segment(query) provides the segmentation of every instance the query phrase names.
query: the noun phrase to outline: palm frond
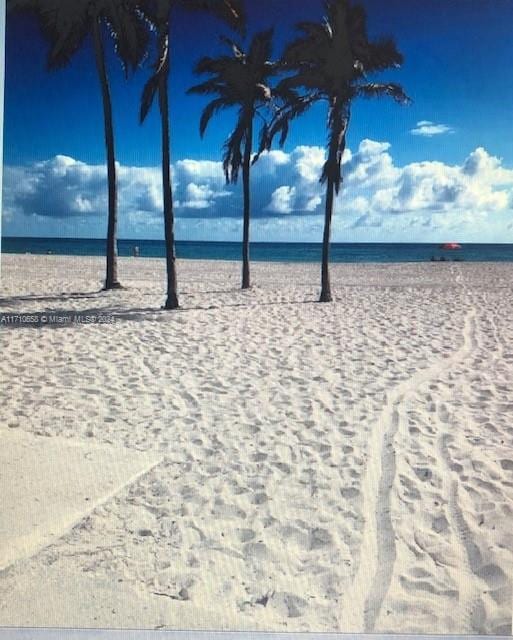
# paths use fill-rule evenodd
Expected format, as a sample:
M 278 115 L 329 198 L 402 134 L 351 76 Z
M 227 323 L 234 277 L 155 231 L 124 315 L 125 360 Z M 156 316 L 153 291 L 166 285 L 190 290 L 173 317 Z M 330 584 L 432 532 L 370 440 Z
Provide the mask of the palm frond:
M 348 101 L 340 103 L 336 103 L 330 107 L 328 119 L 328 128 L 329 132 L 327 148 L 328 150 L 328 156 L 322 170 L 320 182 L 324 183 L 328 180 L 333 183 L 336 194 L 338 194 L 342 183 L 342 176 L 341 169 L 343 153 L 346 146 L 346 135 L 349 123 L 350 114 Z
M 205 133 L 207 127 L 212 117 L 219 111 L 229 106 L 223 98 L 218 98 L 211 101 L 204 109 L 201 116 L 200 121 L 200 136 L 203 137 Z
M 44 0 L 34 1 L 12 0 L 7 5 L 8 11 L 19 11 L 28 12 L 36 17 L 44 37 L 50 46 L 47 58 L 47 66 L 51 69 L 60 68 L 68 64 L 75 53 L 82 45 L 88 33 L 90 24 L 90 14 L 87 0 L 78 0 L 73 5 L 57 0 Z
M 274 31 L 272 28 L 268 30 L 257 33 L 251 41 L 248 53 L 248 59 L 252 67 L 257 69 L 265 65 L 267 61 L 269 61 L 272 55 L 272 43 Z
M 258 151 L 253 157 L 251 164 L 253 165 L 257 162 L 264 151 L 268 149 L 268 141 L 270 133 L 270 126 L 268 122 L 264 122 L 260 131 L 259 138 Z
M 221 74 L 226 73 L 227 69 L 232 68 L 239 64 L 239 59 L 228 56 L 220 56 L 216 58 L 205 56 L 198 61 L 194 67 L 194 73 L 198 75 L 203 74 Z
M 227 183 L 235 184 L 238 180 L 239 173 L 243 162 L 243 156 L 242 147 L 247 131 L 247 123 L 243 113 L 241 112 L 236 126 L 234 130 L 230 135 L 224 145 L 223 164 L 223 168 Z
M 361 62 L 366 72 L 371 73 L 382 71 L 392 68 L 401 66 L 403 62 L 403 56 L 398 50 L 395 41 L 391 38 L 384 38 L 372 43 L 368 43 L 365 49 L 358 58 Z
M 348 19 L 348 15 L 350 8 L 350 3 L 346 0 L 327 0 L 325 4 L 326 10 L 326 14 L 325 21 L 329 26 L 333 33 L 333 39 L 340 35 L 347 29 Z
M 186 94 L 196 94 L 203 95 L 216 94 L 223 93 L 226 88 L 225 84 L 221 82 L 216 78 L 193 86 L 186 90 Z
M 156 29 L 169 21 L 169 17 L 171 6 L 169 0 L 134 0 L 137 10 L 140 11 L 144 18 Z
M 411 98 L 406 94 L 402 86 L 395 83 L 367 83 L 357 85 L 354 89 L 355 96 L 367 98 L 382 97 L 388 96 L 393 98 L 397 102 L 401 104 L 407 105 L 412 102 Z
M 294 75 L 284 78 L 278 85 L 283 88 L 294 89 L 301 87 L 313 91 L 318 91 L 322 88 L 328 88 L 326 82 L 323 82 L 321 72 L 313 69 L 304 69 L 299 71 Z
M 349 4 L 347 12 L 347 25 L 348 35 L 355 60 L 359 58 L 364 55 L 369 42 L 367 31 L 367 17 L 365 8 L 359 4 Z
M 237 59 L 244 59 L 246 54 L 245 54 L 242 46 L 238 43 L 232 39 L 224 35 L 220 35 L 220 41 L 225 44 L 231 49 L 233 56 Z
M 320 24 L 315 22 L 305 21 L 296 23 L 296 28 L 298 31 L 302 31 L 305 36 L 309 39 L 313 39 L 319 42 L 326 42 L 326 40 L 330 40 L 332 36 L 332 32 L 330 26 L 325 22 Z
M 162 80 L 167 77 L 169 70 L 169 26 L 167 22 L 163 22 L 159 24 L 157 31 L 157 46 L 158 56 L 156 61 L 153 66 L 154 72 L 147 82 L 143 90 L 141 99 L 140 116 L 140 123 L 144 121 L 152 105 Z
M 150 31 L 148 23 L 138 9 L 128 3 L 108 2 L 106 5 L 102 16 L 110 29 L 110 34 L 113 39 L 116 53 L 125 71 L 132 69 L 134 72 L 146 57 L 150 40 Z
M 262 153 L 270 150 L 275 139 L 279 134 L 279 146 L 283 147 L 288 136 L 291 122 L 302 115 L 316 102 L 322 98 L 321 94 L 315 93 L 304 96 L 299 96 L 288 89 L 284 96 L 286 96 L 284 107 L 278 108 L 270 124 L 262 128 L 260 136 L 258 152 L 253 159 L 253 163 L 257 162 Z M 275 91 L 279 92 L 279 88 Z
M 329 42 L 320 42 L 307 36 L 308 37 L 299 37 L 287 45 L 282 56 L 282 61 L 285 66 L 292 69 L 303 68 L 309 66 L 318 66 L 322 64 L 323 60 L 326 60 L 329 53 Z
M 205 11 L 213 15 L 227 24 L 232 28 L 240 32 L 244 32 L 246 21 L 246 15 L 243 0 L 182 0 L 182 4 L 186 9 L 194 11 Z
M 153 103 L 159 87 L 160 79 L 160 74 L 153 74 L 150 78 L 145 85 L 142 93 L 140 111 L 139 120 L 140 118 L 140 123 L 143 123 L 147 116 Z

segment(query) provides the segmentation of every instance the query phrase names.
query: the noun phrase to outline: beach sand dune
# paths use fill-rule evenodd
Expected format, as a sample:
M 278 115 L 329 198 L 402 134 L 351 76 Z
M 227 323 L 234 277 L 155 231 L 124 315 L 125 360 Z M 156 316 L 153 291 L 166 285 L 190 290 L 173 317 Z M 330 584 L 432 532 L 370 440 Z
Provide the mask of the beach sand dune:
M 180 261 L 181 310 L 171 313 L 158 310 L 163 300 L 164 264 L 156 259 L 120 259 L 120 276 L 127 289 L 101 293 L 102 259 L 52 256 L 3 256 L 0 311 L 15 314 L 31 313 L 101 315 L 113 321 L 101 324 L 2 325 L 0 436 L 8 445 L 13 433 L 32 436 L 34 453 L 49 439 L 143 453 L 161 462 L 78 519 L 74 526 L 30 557 L 21 558 L 0 574 L 0 625 L 239 629 L 279 631 L 355 631 L 511 634 L 513 565 L 513 328 L 512 265 L 455 263 L 333 265 L 332 277 L 336 302 L 317 305 L 318 265 L 255 263 L 253 290 L 239 292 L 239 264 L 225 262 Z

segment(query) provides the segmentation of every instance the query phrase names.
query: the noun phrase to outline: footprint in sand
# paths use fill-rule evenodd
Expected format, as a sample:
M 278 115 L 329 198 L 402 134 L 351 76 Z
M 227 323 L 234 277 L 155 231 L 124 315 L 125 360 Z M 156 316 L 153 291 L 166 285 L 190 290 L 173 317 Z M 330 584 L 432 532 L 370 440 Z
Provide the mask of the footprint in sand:
M 274 593 L 270 599 L 269 604 L 279 615 L 289 618 L 296 618 L 302 616 L 308 604 L 304 599 L 294 594 L 285 592 Z

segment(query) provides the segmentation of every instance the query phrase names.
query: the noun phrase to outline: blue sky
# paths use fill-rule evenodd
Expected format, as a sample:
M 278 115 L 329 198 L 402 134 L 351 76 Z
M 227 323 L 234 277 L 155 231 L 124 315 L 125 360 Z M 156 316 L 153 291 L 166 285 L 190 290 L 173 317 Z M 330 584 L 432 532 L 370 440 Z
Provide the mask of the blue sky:
M 512 2 L 506 0 L 412 0 L 366 0 L 371 35 L 393 35 L 406 60 L 401 69 L 383 74 L 383 78 L 401 82 L 414 102 L 406 108 L 385 100 L 361 101 L 354 106 L 344 167 L 346 178 L 336 209 L 334 241 L 436 241 L 455 238 L 461 241 L 510 241 L 513 236 L 513 58 L 511 47 Z M 106 198 L 102 112 L 94 59 L 88 42 L 67 69 L 49 73 L 45 69 L 46 47 L 34 22 L 20 17 L 7 18 L 3 235 L 103 237 L 106 226 Z M 176 12 L 172 32 L 173 70 L 171 88 L 172 152 L 177 204 L 177 238 L 182 239 L 240 239 L 241 187 L 225 187 L 219 163 L 221 146 L 233 123 L 230 111 L 217 118 L 201 141 L 197 123 L 205 99 L 185 95 L 185 89 L 196 81 L 190 69 L 199 56 L 219 52 L 218 34 L 227 30 L 210 17 Z M 283 152 L 275 151 L 256 165 L 253 178 L 253 238 L 257 240 L 321 240 L 323 216 L 323 191 L 317 182 L 325 140 L 325 111 L 320 106 L 295 123 Z M 150 69 L 144 68 L 127 81 L 111 52 L 108 61 L 112 87 L 120 179 L 120 237 L 163 237 L 159 174 L 159 119 L 155 109 L 142 128 L 137 120 L 139 94 Z M 247 0 L 250 33 L 274 25 L 276 55 L 293 33 L 295 21 L 323 18 L 322 1 L 310 0 Z

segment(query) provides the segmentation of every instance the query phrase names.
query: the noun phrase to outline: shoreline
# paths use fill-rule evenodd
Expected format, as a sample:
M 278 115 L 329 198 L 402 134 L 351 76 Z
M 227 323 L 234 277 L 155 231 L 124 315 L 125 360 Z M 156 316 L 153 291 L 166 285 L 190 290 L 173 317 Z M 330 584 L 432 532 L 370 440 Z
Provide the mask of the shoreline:
M 384 243 L 332 242 L 330 246 L 331 264 L 353 264 L 370 263 L 374 264 L 401 263 L 406 264 L 431 261 L 480 262 L 513 262 L 513 245 L 496 243 L 490 244 L 469 243 L 452 250 L 447 249 L 447 243 Z M 15 252 L 7 255 L 23 255 L 30 251 L 32 255 L 64 255 L 70 256 L 90 254 L 86 257 L 105 257 L 105 242 L 100 240 L 58 239 L 18 239 L 12 238 L 3 240 L 3 250 Z M 321 263 L 322 245 L 318 243 L 279 242 L 250 242 L 251 262 L 296 263 Z M 195 241 L 176 241 L 177 256 L 181 259 L 209 259 L 218 261 L 231 260 L 240 261 L 242 248 L 241 242 Z M 140 256 L 155 258 L 165 258 L 165 245 L 163 241 L 148 240 L 144 241 L 127 241 L 120 240 L 118 246 L 119 255 L 123 257 L 133 257 L 134 249 L 138 249 Z
M 420 260 L 374 261 L 366 260 L 341 262 L 343 261 L 332 262 L 331 265 L 342 264 L 370 264 L 374 265 L 383 264 L 413 264 L 429 262 L 467 262 L 465 259 L 447 258 L 443 260 Z M 25 256 L 83 258 L 103 258 L 105 261 L 105 256 L 94 254 L 72 254 L 50 253 L 14 252 L 1 252 L 0 257 L 5 256 Z M 320 264 L 319 260 L 300 261 L 296 260 L 273 260 L 252 258 L 251 262 L 259 263 L 284 264 Z M 237 262 L 237 259 L 217 258 L 203 258 L 177 257 L 177 260 L 184 261 L 194 261 L 198 260 L 202 261 L 221 262 Z M 118 260 L 122 260 L 131 259 L 135 260 L 139 259 L 166 260 L 165 256 L 118 256 Z M 497 260 L 467 261 L 473 264 L 485 264 L 489 263 L 494 264 L 500 263 L 513 264 L 513 258 L 510 260 Z
M 406 265 L 432 263 L 456 263 L 479 264 L 513 264 L 513 257 L 509 259 L 481 260 L 468 260 L 463 258 L 437 257 L 435 259 L 429 258 L 424 259 L 375 261 L 369 260 L 362 260 L 332 261 L 329 266 L 342 265 L 384 265 L 399 264 Z M 82 258 L 89 259 L 93 258 L 106 260 L 105 256 L 96 254 L 46 253 L 18 252 L 10 252 L 2 251 L 0 254 L 0 261 L 5 256 L 59 257 L 64 258 Z M 251 257 L 251 263 L 261 263 L 295 265 L 314 265 L 318 264 L 320 269 L 320 260 L 296 260 L 264 259 Z M 200 257 L 196 258 L 186 257 L 176 257 L 177 261 L 192 262 L 196 261 L 209 262 L 241 262 L 236 258 L 230 258 Z M 166 260 L 165 256 L 125 256 L 119 255 L 117 260 Z

